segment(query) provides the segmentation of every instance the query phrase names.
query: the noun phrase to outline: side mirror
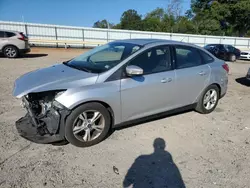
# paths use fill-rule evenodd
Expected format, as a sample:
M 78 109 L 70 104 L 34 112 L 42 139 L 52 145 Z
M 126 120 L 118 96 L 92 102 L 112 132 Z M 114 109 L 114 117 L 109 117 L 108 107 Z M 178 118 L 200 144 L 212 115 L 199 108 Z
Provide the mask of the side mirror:
M 133 65 L 130 65 L 126 67 L 126 72 L 128 76 L 136 76 L 143 75 L 143 69 L 137 66 Z

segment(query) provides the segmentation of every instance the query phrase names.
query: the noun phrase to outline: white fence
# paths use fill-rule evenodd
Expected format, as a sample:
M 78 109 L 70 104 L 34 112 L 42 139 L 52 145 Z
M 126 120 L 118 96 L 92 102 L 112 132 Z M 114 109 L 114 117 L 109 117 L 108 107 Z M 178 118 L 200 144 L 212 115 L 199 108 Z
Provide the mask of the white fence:
M 76 27 L 55 25 L 39 24 L 29 23 L 0 21 L 0 29 L 9 30 L 19 31 L 25 33 L 30 39 L 51 40 L 75 41 L 98 42 L 107 42 L 115 40 L 123 39 L 142 38 L 152 38 L 173 40 L 186 42 L 195 44 L 201 46 L 208 44 L 217 43 L 226 44 L 230 44 L 241 49 L 245 49 L 250 48 L 250 38 L 232 37 L 219 36 L 199 35 L 184 34 L 170 33 L 152 32 L 136 31 L 124 30 L 106 29 L 102 29 L 82 27 Z M 35 42 L 34 45 L 59 46 L 61 45 L 55 42 L 49 43 Z M 95 46 L 92 44 L 89 45 L 76 43 L 72 46 L 82 47 L 87 46 Z

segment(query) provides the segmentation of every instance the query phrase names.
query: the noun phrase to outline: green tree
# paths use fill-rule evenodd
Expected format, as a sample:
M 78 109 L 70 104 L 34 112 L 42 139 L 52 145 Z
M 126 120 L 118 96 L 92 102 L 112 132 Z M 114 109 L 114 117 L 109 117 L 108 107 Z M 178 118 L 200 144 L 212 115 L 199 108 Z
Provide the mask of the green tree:
M 149 17 L 145 18 L 142 22 L 142 26 L 143 30 L 148 31 L 161 32 L 162 30 L 162 24 L 160 20 L 156 18 L 152 17 Z
M 174 32 L 174 27 L 176 23 L 176 21 L 173 15 L 171 15 L 165 14 L 163 19 L 162 22 L 162 31 L 165 32 Z
M 142 30 L 142 20 L 141 15 L 138 14 L 136 10 L 131 9 L 126 11 L 122 14 L 120 22 L 120 25 L 121 29 L 136 30 Z
M 233 26 L 233 29 L 236 31 L 238 31 L 239 36 L 244 36 L 248 33 L 250 32 L 250 1 L 248 0 L 242 0 L 240 1 L 239 1 L 231 7 L 230 6 L 231 15 L 230 20 L 229 20 Z
M 104 20 L 98 21 L 94 23 L 93 27 L 96 28 L 113 28 L 114 24 L 109 23 L 105 18 Z
M 148 13 L 142 21 L 142 26 L 143 30 L 147 31 L 151 31 L 160 32 L 162 31 L 162 25 L 165 13 L 164 9 L 160 8 L 156 8 L 156 9 Z
M 192 0 L 191 8 L 193 13 L 195 15 L 193 19 L 197 22 L 201 23 L 199 30 L 200 33 L 208 33 L 212 34 L 223 33 L 229 35 L 237 35 L 242 36 L 246 35 L 250 28 L 250 0 L 219 0 L 215 1 L 209 0 Z M 210 24 L 205 26 L 204 24 Z
M 160 20 L 158 21 L 162 21 L 165 15 L 165 12 L 163 8 L 158 8 L 160 7 L 157 8 L 150 12 L 146 15 L 145 19 L 150 18 L 154 18 Z
M 196 29 L 194 23 L 186 17 L 182 16 L 177 19 L 175 24 L 173 28 L 173 31 L 177 33 L 196 33 Z

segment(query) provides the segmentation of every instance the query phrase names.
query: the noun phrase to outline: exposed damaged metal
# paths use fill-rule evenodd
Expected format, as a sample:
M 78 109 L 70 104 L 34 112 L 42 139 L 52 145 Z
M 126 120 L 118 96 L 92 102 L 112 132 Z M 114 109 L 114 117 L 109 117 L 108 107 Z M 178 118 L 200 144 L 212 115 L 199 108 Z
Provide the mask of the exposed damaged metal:
M 16 124 L 17 129 L 20 135 L 29 140 L 34 142 L 41 143 L 49 143 L 59 141 L 64 139 L 64 135 L 63 130 L 60 130 L 60 128 L 63 129 L 65 118 L 69 113 L 70 111 L 63 106 L 59 104 L 54 100 L 56 95 L 61 91 L 46 91 L 48 92 L 32 93 L 22 97 L 23 105 L 27 110 L 28 113 L 22 118 L 17 121 Z

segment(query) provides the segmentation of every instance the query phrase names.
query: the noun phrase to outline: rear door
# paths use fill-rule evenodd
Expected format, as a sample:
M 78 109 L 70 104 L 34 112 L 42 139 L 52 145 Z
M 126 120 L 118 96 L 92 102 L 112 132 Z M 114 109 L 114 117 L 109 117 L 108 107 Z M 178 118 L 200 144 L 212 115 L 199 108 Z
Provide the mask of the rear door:
M 197 48 L 181 45 L 179 46 L 174 46 L 175 54 L 176 77 L 175 84 L 176 82 L 176 102 L 178 107 L 180 107 L 192 104 L 195 102 L 202 92 L 207 86 L 209 82 L 210 76 L 211 71 L 209 66 L 206 64 L 204 64 L 201 56 Z

